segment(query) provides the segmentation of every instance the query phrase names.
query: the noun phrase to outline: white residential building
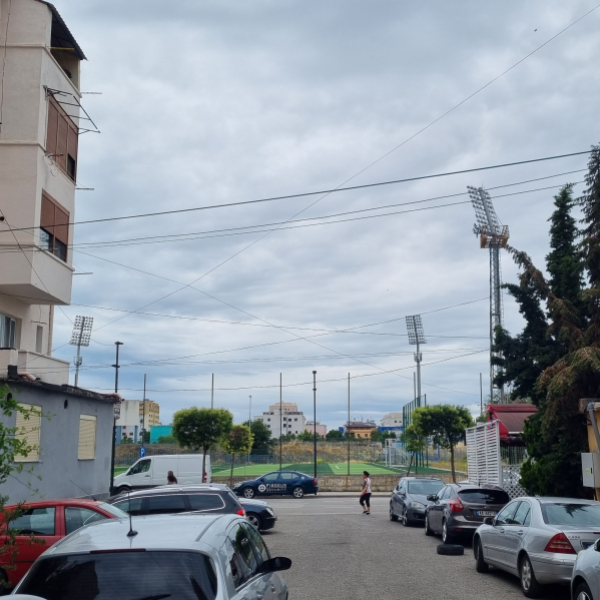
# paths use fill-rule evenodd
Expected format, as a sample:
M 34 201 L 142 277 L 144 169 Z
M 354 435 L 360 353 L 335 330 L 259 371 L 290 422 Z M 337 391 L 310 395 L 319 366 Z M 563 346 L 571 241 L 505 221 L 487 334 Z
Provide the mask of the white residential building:
M 0 81 L 0 376 L 7 375 L 9 364 L 18 371 L 52 384 L 68 384 L 70 363 L 51 357 L 54 306 L 70 304 L 73 272 L 71 246 L 73 239 L 79 134 L 89 121 L 80 121 L 80 63 L 86 57 L 55 7 L 41 0 L 0 0 L 0 62 L 3 66 Z
M 402 426 L 403 415 L 402 410 L 398 412 L 391 412 L 386 414 L 381 420 L 381 427 L 390 428 L 401 428 Z
M 116 422 L 117 428 L 117 441 L 119 444 L 124 436 L 129 437 L 136 443 L 140 438 L 142 428 L 149 433 L 152 426 L 157 426 L 160 422 L 160 408 L 158 403 L 150 400 L 143 402 L 140 400 L 127 400 L 121 403 L 121 412 L 119 417 Z
M 271 431 L 273 438 L 279 438 L 283 430 L 283 435 L 290 434 L 299 434 L 305 431 L 306 423 L 306 419 L 303 413 L 298 410 L 297 403 L 281 403 L 281 409 L 279 403 L 269 406 L 269 411 L 262 413 L 262 415 L 253 417 L 256 420 L 261 420 Z

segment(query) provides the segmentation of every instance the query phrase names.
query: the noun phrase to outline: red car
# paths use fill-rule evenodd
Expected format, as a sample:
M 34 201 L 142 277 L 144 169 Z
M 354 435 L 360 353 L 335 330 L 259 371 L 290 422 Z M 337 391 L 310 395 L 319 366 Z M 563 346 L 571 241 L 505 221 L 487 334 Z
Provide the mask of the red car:
M 64 499 L 25 503 L 20 508 L 22 514 L 14 520 L 10 520 L 10 528 L 18 531 L 20 535 L 16 535 L 17 553 L 14 570 L 5 568 L 10 561 L 10 551 L 0 554 L 0 581 L 8 582 L 9 587 L 14 587 L 27 572 L 35 560 L 47 549 L 59 540 L 87 524 L 100 520 L 114 518 L 125 518 L 129 516 L 117 507 L 99 501 L 78 499 Z M 18 509 L 16 505 L 4 506 L 5 514 Z M 8 535 L 0 533 L 0 544 L 6 543 Z M 43 543 L 32 542 L 32 536 L 37 540 L 43 540 Z

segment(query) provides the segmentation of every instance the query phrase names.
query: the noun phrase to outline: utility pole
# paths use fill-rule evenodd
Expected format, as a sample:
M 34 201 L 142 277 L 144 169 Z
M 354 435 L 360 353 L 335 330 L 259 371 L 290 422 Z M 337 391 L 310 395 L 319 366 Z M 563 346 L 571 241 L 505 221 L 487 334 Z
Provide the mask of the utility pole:
M 114 484 L 114 469 L 115 465 L 116 443 L 116 430 L 117 432 L 116 418 L 114 418 L 113 421 L 112 451 L 111 458 L 111 465 L 110 480 L 109 493 L 112 495 Z M 116 361 L 114 365 L 112 365 L 115 369 L 115 395 L 118 394 L 119 364 L 119 347 L 124 344 L 120 341 L 115 342 L 116 348 Z
M 476 188 L 471 186 L 467 186 L 476 217 L 476 223 L 473 230 L 475 234 L 480 237 L 480 248 L 489 248 L 490 272 L 490 404 L 494 399 L 494 388 L 501 404 L 505 402 L 503 385 L 495 387 L 494 380 L 498 374 L 499 368 L 494 359 L 502 357 L 500 353 L 494 351 L 494 336 L 497 328 L 502 327 L 503 317 L 501 285 L 500 249 L 506 247 L 510 235 L 508 226 L 502 225 L 495 211 L 490 194 L 482 187 Z
M 145 440 L 145 414 L 146 392 L 146 374 L 144 374 L 143 389 L 143 393 L 142 406 L 143 410 L 142 425 L 142 445 L 144 444 Z
M 482 373 L 480 373 L 480 410 L 481 416 L 483 413 L 483 388 L 482 377 Z
M 282 391 L 282 373 L 280 373 L 280 425 L 279 448 L 279 462 L 280 472 L 282 469 L 282 442 L 283 444 L 282 435 L 282 412 L 283 408 Z
M 317 392 L 316 383 L 316 375 L 317 371 L 315 369 L 313 372 L 313 399 L 314 403 L 313 434 L 314 458 L 314 478 L 317 479 L 317 446 L 316 413 L 316 390 Z
M 211 393 L 211 409 L 215 408 L 214 407 L 214 373 L 212 373 Z
M 350 373 L 348 373 L 348 418 L 346 430 L 347 446 L 347 474 L 350 475 L 350 437 L 349 432 L 351 408 Z

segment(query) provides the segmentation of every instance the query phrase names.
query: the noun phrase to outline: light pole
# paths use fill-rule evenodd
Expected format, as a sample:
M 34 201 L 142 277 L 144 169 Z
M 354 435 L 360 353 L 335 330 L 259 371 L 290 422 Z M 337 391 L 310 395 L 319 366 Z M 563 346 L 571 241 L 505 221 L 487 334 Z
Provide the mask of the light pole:
M 112 444 L 111 465 L 110 480 L 109 493 L 112 495 L 114 484 L 114 470 L 115 464 L 116 442 L 116 432 L 117 428 L 116 423 L 116 417 L 113 420 L 113 435 Z M 112 365 L 115 369 L 115 396 L 118 392 L 118 388 L 119 362 L 119 347 L 124 344 L 119 341 L 115 342 L 116 348 L 116 363 Z
M 142 439 L 141 441 L 143 446 L 145 442 L 144 436 L 145 437 L 145 414 L 146 392 L 146 381 L 147 377 L 145 373 L 144 375 L 143 389 L 142 410 L 143 408 L 142 417 L 142 422 L 141 433 Z
M 282 395 L 282 373 L 280 373 L 280 425 L 279 448 L 279 454 L 280 472 L 282 469 L 282 442 L 283 444 L 282 437 L 282 412 L 283 408 Z
M 348 373 L 348 417 L 346 430 L 347 446 L 347 474 L 350 475 L 350 437 L 349 433 L 350 419 L 350 404 L 351 400 L 350 391 L 350 373 Z
M 317 433 L 316 426 L 317 428 L 316 413 L 316 390 L 317 392 L 316 383 L 316 375 L 317 371 L 315 369 L 313 372 L 313 395 L 314 405 L 313 428 L 313 435 L 314 457 L 314 477 L 316 480 L 317 476 Z
M 82 358 L 80 352 L 82 346 L 86 347 L 89 346 L 92 331 L 93 321 L 93 317 L 80 316 L 78 315 L 75 320 L 71 339 L 69 344 L 77 346 L 77 355 L 74 360 L 75 368 L 76 366 L 75 374 L 74 387 L 78 387 L 78 381 L 79 369 L 82 363 Z

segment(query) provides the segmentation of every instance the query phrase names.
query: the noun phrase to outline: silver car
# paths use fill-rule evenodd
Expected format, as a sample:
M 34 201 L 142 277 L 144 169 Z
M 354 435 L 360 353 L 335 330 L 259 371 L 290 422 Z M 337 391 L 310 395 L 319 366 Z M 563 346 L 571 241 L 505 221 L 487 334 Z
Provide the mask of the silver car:
M 15 589 L 15 594 L 29 594 L 49 600 L 79 600 L 90 597 L 100 600 L 136 600 L 140 599 L 203 600 L 286 600 L 288 595 L 286 582 L 277 571 L 287 570 L 292 564 L 289 558 L 272 558 L 259 532 L 244 519 L 236 515 L 219 515 L 165 515 L 105 520 L 109 527 L 87 525 L 61 540 L 41 555 Z
M 600 597 L 600 539 L 586 550 L 579 552 L 573 570 L 571 584 L 571 598 L 574 600 L 598 600 Z
M 495 518 L 490 518 L 474 532 L 473 548 L 477 572 L 486 572 L 489 564 L 519 577 L 523 594 L 531 599 L 541 594 L 543 584 L 557 583 L 566 584 L 570 582 L 577 553 L 593 545 L 600 535 L 600 502 L 566 498 L 521 497 L 514 500 L 501 510 Z

